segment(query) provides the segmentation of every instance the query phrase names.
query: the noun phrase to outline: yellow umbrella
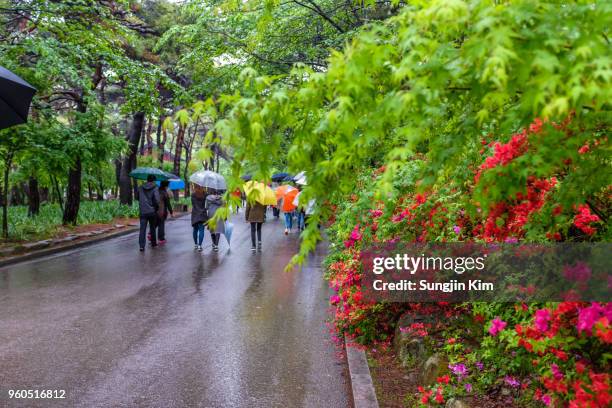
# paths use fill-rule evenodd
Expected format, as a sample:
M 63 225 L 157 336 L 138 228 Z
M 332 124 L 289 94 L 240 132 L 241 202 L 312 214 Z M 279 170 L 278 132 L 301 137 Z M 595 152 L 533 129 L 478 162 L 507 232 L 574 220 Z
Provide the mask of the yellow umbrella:
M 263 183 L 251 180 L 244 184 L 244 190 L 246 194 L 248 199 L 253 199 L 263 205 L 274 205 L 277 203 L 276 196 L 275 192 L 271 188 L 267 186 Z

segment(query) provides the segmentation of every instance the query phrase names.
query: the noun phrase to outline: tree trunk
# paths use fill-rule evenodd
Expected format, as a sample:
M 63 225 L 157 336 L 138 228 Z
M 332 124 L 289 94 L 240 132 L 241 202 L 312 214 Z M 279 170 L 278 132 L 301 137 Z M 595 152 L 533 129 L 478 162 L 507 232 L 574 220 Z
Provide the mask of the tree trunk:
M 81 193 L 82 169 L 82 163 L 80 153 L 78 153 L 74 164 L 68 174 L 68 182 L 66 198 L 63 214 L 63 224 L 65 225 L 69 224 L 76 225 L 78 218 L 78 212 L 80 207 Z M 87 109 L 86 103 L 83 99 L 83 92 L 77 101 L 77 110 L 81 113 L 86 113 Z
M 182 174 L 180 172 L 180 162 L 182 154 L 182 150 L 184 141 L 185 131 L 186 127 L 179 123 L 179 129 L 176 138 L 176 147 L 174 160 L 173 167 L 173 174 L 178 175 Z M 176 189 L 173 193 L 175 199 L 178 199 L 178 192 Z
M 32 217 L 38 215 L 40 207 L 40 197 L 38 184 L 38 180 L 34 177 L 30 177 L 28 181 L 28 216 Z
M 63 202 L 63 197 L 60 190 L 59 183 L 56 177 L 55 176 L 51 176 L 52 183 L 56 193 L 58 202 L 63 214 L 64 209 Z
M 132 183 L 129 175 L 130 171 L 134 169 L 136 164 L 136 157 L 139 141 L 141 137 L 144 119 L 144 112 L 138 112 L 133 115 L 132 123 L 129 129 L 126 139 L 127 139 L 129 148 L 128 153 L 124 158 L 121 167 L 119 179 L 119 190 L 120 203 L 131 206 L 133 201 L 133 196 Z
M 49 202 L 49 198 L 50 194 L 49 189 L 48 187 L 41 187 L 39 191 L 40 200 L 41 204 L 43 202 Z
M 145 146 L 145 141 L 146 137 L 141 133 L 144 133 L 146 118 L 143 118 L 143 124 L 141 128 L 140 146 L 140 150 L 139 152 L 140 156 L 144 156 Z
M 97 192 L 97 201 L 103 201 L 104 199 L 104 185 L 102 180 L 100 180 L 98 181 Z
M 23 183 L 21 183 L 12 186 L 10 194 L 9 203 L 11 205 L 16 205 L 20 206 L 25 204 L 25 198 L 24 200 L 25 193 L 27 189 L 27 185 Z
M 81 158 L 77 157 L 74 164 L 68 174 L 68 182 L 66 202 L 64 207 L 63 220 L 64 225 L 70 224 L 74 225 L 77 223 L 79 207 L 80 207 L 81 193 L 81 185 L 82 165 Z
M 188 168 L 191 158 L 191 153 L 190 149 L 187 149 L 186 154 L 185 166 L 184 171 L 183 177 L 185 181 L 185 184 L 184 197 L 189 197 L 190 195 L 190 186 L 188 180 Z
M 152 128 L 153 122 L 151 117 L 149 117 L 147 126 L 146 137 L 146 141 L 147 145 L 146 146 L 147 154 L 152 157 L 153 149 L 152 130 Z
M 8 240 L 8 197 L 9 181 L 10 169 L 12 162 L 13 154 L 8 152 L 5 157 L 5 161 L 4 176 L 2 194 L 2 214 L 3 212 L 2 223 L 3 237 Z
M 120 182 L 120 175 L 122 164 L 120 163 L 122 163 L 120 158 L 118 158 L 114 160 L 115 168 L 115 175 L 116 185 L 118 186 Z
M 218 174 L 219 170 L 220 160 L 219 150 L 219 146 L 217 145 L 216 145 L 216 171 Z
M 162 128 L 163 116 L 161 115 L 158 123 L 157 142 L 158 148 L 158 152 L 159 168 L 162 169 L 164 160 L 165 148 L 167 137 L 167 130 Z M 163 138 L 160 136 L 163 135 Z

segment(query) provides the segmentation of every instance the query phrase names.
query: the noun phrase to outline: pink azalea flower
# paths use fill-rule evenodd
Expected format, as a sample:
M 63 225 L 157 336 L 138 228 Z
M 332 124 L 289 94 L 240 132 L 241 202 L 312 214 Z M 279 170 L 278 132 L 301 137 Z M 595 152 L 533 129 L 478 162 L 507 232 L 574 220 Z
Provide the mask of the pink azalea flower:
M 504 378 L 504 382 L 508 385 L 514 388 L 516 388 L 520 387 L 520 382 L 515 378 L 511 376 L 507 376 Z
M 542 332 L 546 332 L 548 329 L 549 324 L 551 316 L 550 315 L 550 311 L 547 309 L 541 309 L 536 311 L 535 316 L 535 324 L 536 328 Z
M 570 266 L 566 265 L 563 272 L 565 279 L 580 282 L 584 282 L 588 281 L 591 277 L 591 269 L 586 263 L 582 262 L 578 262 L 574 265 Z
M 468 370 L 464 364 L 449 364 L 449 368 L 453 374 L 455 374 L 458 378 L 460 380 L 468 374 Z
M 454 227 L 453 225 L 453 230 L 455 233 L 455 234 L 459 235 L 461 231 L 461 228 L 459 226 L 455 225 Z
M 491 325 L 488 331 L 493 336 L 495 336 L 500 332 L 507 326 L 506 322 L 498 318 L 496 318 L 492 320 Z
M 377 218 L 381 216 L 383 213 L 383 211 L 379 209 L 375 209 L 377 210 L 370 210 L 370 212 L 373 218 Z
M 465 389 L 467 393 L 471 393 L 472 391 L 472 385 L 470 383 L 466 383 L 465 385 Z
M 599 303 L 595 302 L 588 307 L 581 309 L 579 312 L 577 327 L 578 332 L 584 331 L 591 335 L 592 329 L 596 322 L 604 312 L 605 310 Z
M 330 297 L 330 303 L 333 305 L 337 305 L 341 300 L 341 299 L 338 295 L 334 295 Z
M 558 380 L 562 380 L 564 377 L 563 373 L 562 373 L 557 364 L 553 363 L 551 366 L 551 370 L 555 379 Z
M 547 406 L 550 406 L 551 402 L 551 397 L 547 394 L 546 394 L 541 397 L 541 401 Z
M 359 230 L 359 225 L 358 225 L 353 229 L 352 233 L 351 231 L 350 239 L 354 241 L 358 241 L 361 240 L 362 236 L 362 235 Z

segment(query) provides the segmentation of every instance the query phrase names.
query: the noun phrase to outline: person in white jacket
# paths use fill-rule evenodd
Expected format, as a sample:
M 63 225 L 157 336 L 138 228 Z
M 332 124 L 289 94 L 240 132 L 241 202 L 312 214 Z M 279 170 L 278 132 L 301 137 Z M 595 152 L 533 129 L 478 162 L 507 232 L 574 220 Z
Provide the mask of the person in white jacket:
M 315 201 L 314 199 L 309 200 L 309 202 L 304 206 L 300 208 L 300 197 L 302 194 L 301 190 L 296 196 L 292 204 L 298 207 L 298 230 L 304 230 L 307 223 L 307 218 L 314 213 Z

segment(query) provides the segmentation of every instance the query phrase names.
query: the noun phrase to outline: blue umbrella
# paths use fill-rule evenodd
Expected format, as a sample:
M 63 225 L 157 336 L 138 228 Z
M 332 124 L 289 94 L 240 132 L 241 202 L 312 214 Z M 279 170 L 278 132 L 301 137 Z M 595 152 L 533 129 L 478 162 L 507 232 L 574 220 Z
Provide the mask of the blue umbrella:
M 291 178 L 292 180 L 292 176 L 288 173 L 284 172 L 279 172 L 281 173 L 276 173 L 272 175 L 271 180 L 274 182 L 280 182 L 286 180 L 287 178 Z
M 179 179 L 176 180 L 173 179 L 169 180 L 169 184 L 168 189 L 173 191 L 176 190 L 181 190 L 185 188 L 185 184 L 183 180 Z M 160 186 L 160 180 L 155 183 L 159 186 Z
M 233 231 L 233 227 L 234 227 L 233 223 L 226 221 L 225 223 L 224 234 L 228 243 L 228 245 L 230 244 L 231 236 Z

